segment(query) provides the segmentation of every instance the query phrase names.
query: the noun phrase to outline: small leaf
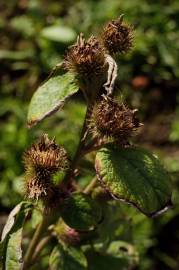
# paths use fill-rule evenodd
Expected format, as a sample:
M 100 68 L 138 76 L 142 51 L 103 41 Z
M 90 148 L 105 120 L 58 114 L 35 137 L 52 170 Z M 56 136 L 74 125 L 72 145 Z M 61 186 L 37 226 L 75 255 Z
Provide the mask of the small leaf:
M 112 144 L 110 144 L 103 148 L 97 153 L 95 165 L 98 177 L 103 186 L 110 192 L 113 197 L 131 204 L 138 208 L 139 210 L 148 216 L 155 216 L 168 209 L 171 205 L 171 191 L 170 178 L 168 174 L 164 169 L 156 157 L 147 151 L 136 147 L 124 148 L 120 148 Z
M 67 98 L 68 98 L 72 95 L 78 91 L 78 87 L 74 82 L 74 76 L 70 73 L 65 73 L 67 74 L 59 75 L 55 76 L 51 78 L 38 88 L 36 92 L 34 94 L 31 100 L 29 107 L 27 120 L 30 127 L 36 124 L 48 116 L 49 116 L 54 113 L 61 108 L 62 108 Z
M 1 241 L 3 241 L 8 234 L 12 228 L 15 222 L 15 219 L 20 210 L 22 206 L 22 201 L 20 204 L 16 205 L 14 209 L 11 211 L 9 215 L 6 223 L 3 229 L 2 235 L 1 237 Z
M 25 15 L 20 15 L 22 16 L 16 16 L 11 19 L 10 24 L 15 30 L 23 35 L 23 36 L 28 37 L 32 37 L 35 33 L 35 28 L 32 20 L 29 16 Z
M 101 209 L 98 204 L 87 195 L 82 193 L 73 193 L 70 197 L 65 200 L 62 206 L 61 213 L 62 217 L 67 225 L 71 227 L 72 228 L 79 230 L 88 230 L 95 227 L 98 224 L 101 219 L 102 215 Z
M 65 26 L 51 26 L 44 28 L 41 33 L 41 36 L 47 39 L 52 41 L 64 43 L 68 43 L 72 42 L 76 38 L 76 34 L 74 30 L 72 28 Z
M 21 269 L 22 265 L 22 251 L 21 246 L 22 236 L 22 232 L 23 228 L 22 227 L 23 223 L 23 219 L 20 223 L 20 220 L 19 223 L 15 230 L 10 234 L 7 245 L 6 258 L 5 269 L 13 270 L 17 270 Z
M 24 212 L 24 215 L 26 210 L 27 212 L 32 205 L 31 203 L 24 201 L 22 202 L 15 206 L 15 208 L 11 211 L 9 215 L 6 223 L 3 229 L 2 235 L 1 237 L 1 241 L 4 241 L 6 236 L 8 235 L 15 224 L 15 222 L 17 218 L 18 214 L 19 216 L 20 211 Z
M 21 248 L 22 232 L 24 220 L 26 216 L 32 205 L 28 202 L 24 201 L 17 205 L 12 211 L 9 216 L 5 226 L 3 230 L 2 237 L 2 239 L 0 243 L 0 269 L 18 270 L 21 269 L 22 265 L 22 252 Z
M 71 246 L 67 246 L 64 244 L 58 244 L 53 250 L 50 256 L 49 265 L 50 263 L 50 269 L 53 270 L 83 270 L 87 269 L 87 261 L 83 253 L 79 248 L 75 248 Z

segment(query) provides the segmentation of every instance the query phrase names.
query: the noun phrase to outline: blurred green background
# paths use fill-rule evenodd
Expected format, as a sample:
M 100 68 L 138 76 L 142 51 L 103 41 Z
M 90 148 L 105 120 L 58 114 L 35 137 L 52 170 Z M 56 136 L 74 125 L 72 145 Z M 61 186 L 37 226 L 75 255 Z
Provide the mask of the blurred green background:
M 142 145 L 158 154 L 161 158 L 172 177 L 173 183 L 173 196 L 174 208 L 164 215 L 153 220 L 148 219 L 133 209 L 129 211 L 125 206 L 120 212 L 128 227 L 127 237 L 130 242 L 136 245 L 139 255 L 139 264 L 135 269 L 149 269 L 156 270 L 179 269 L 179 178 L 179 50 L 179 0 L 161 0 L 157 1 L 149 0 L 100 0 L 76 1 L 68 0 L 64 1 L 58 0 L 18 0 L 9 1 L 1 0 L 0 5 L 0 30 L 1 34 L 0 53 L 0 158 L 0 206 L 1 210 L 0 223 L 2 223 L 6 216 L 15 204 L 19 202 L 23 195 L 23 173 L 22 154 L 29 144 L 43 132 L 47 132 L 51 137 L 55 135 L 58 143 L 64 144 L 69 153 L 73 154 L 78 138 L 79 132 L 85 109 L 85 104 L 80 94 L 76 95 L 65 107 L 63 111 L 59 112 L 36 127 L 30 130 L 26 127 L 26 119 L 28 104 L 33 93 L 41 82 L 47 77 L 52 67 L 61 61 L 68 46 L 73 43 L 80 32 L 84 32 L 86 38 L 92 33 L 98 35 L 106 21 L 117 18 L 121 14 L 125 14 L 125 20 L 134 25 L 135 31 L 134 47 L 130 54 L 119 56 L 119 75 L 121 94 L 126 102 L 132 107 L 137 107 L 140 112 L 140 117 L 144 123 L 144 127 L 135 139 L 135 143 Z M 127 215 L 121 211 L 128 210 Z M 88 173 L 88 164 L 85 164 L 86 169 Z

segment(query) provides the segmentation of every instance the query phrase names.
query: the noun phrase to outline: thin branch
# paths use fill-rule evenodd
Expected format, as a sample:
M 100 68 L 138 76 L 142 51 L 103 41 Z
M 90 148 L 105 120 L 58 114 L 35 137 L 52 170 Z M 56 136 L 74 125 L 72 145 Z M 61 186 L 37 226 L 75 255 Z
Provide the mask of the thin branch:
M 88 129 L 87 131 L 88 125 L 88 119 L 91 112 L 91 107 L 94 105 L 90 104 L 89 104 L 87 108 L 86 112 L 82 129 L 78 146 L 75 154 L 69 169 L 68 170 L 66 176 L 64 178 L 64 183 L 66 183 L 70 180 L 73 175 L 76 168 L 82 156 L 83 150 L 83 149 L 85 146 L 86 138 L 88 134 Z
M 86 187 L 83 191 L 83 193 L 90 194 L 92 190 L 93 190 L 97 183 L 97 177 L 95 176 Z
M 39 241 L 44 228 L 46 226 L 47 222 L 47 216 L 44 214 L 43 213 L 42 220 L 38 226 L 36 230 L 30 243 L 24 258 L 23 270 L 29 269 L 28 268 L 28 267 L 31 263 L 31 259 L 34 252 L 36 246 Z
M 106 141 L 105 143 L 104 141 L 99 143 L 93 144 L 91 143 L 88 145 L 83 149 L 83 154 L 82 152 L 83 156 L 92 152 L 95 151 L 99 150 L 102 146 L 106 145 Z
M 48 236 L 47 236 L 43 238 L 42 239 L 37 246 L 34 253 L 32 257 L 32 262 L 34 263 L 38 257 L 43 248 L 48 244 L 53 237 L 50 235 Z

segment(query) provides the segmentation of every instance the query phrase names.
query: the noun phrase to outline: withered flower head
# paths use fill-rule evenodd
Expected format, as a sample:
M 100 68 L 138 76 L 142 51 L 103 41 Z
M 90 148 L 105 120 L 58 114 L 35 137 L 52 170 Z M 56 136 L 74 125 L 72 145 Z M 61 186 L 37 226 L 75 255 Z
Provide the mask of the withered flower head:
M 104 97 L 103 100 L 96 104 L 93 110 L 92 116 L 90 124 L 90 128 L 94 135 L 95 136 L 97 136 L 107 138 L 112 138 L 118 140 L 124 141 L 129 138 L 138 127 L 141 126 L 137 117 L 136 116 L 136 111 L 138 110 L 131 110 L 128 108 L 122 103 L 120 103 L 108 97 Z
M 69 70 L 73 71 L 77 74 L 87 78 L 93 75 L 97 75 L 102 73 L 104 71 L 105 61 L 105 52 L 103 47 L 98 40 L 98 39 L 93 36 L 92 36 L 86 41 L 81 33 L 77 39 L 77 43 L 70 47 L 65 58 L 64 64 L 67 70 Z
M 102 34 L 103 42 L 105 47 L 109 52 L 111 54 L 122 53 L 126 53 L 132 47 L 133 35 L 133 28 L 129 25 L 127 23 L 123 22 L 123 17 L 122 15 L 116 20 L 114 20 L 108 23 L 105 27 Z
M 32 145 L 30 149 L 25 152 L 23 157 L 26 171 L 25 175 L 26 181 L 26 190 L 28 198 L 34 199 L 38 199 L 43 197 L 48 196 L 53 192 L 53 184 L 51 180 L 52 175 L 58 171 L 65 169 L 67 165 L 67 157 L 66 152 L 63 147 L 61 147 L 56 144 L 54 139 L 50 140 L 46 134 L 40 138 L 38 143 Z
M 44 134 L 40 139 L 38 143 L 32 145 L 31 148 L 24 153 L 24 158 L 25 166 L 29 168 L 29 165 L 33 166 L 35 170 L 39 171 L 40 168 L 47 170 L 49 173 L 58 171 L 59 170 L 64 168 L 66 159 L 66 152 L 63 147 L 59 146 L 56 144 L 54 139 L 50 140 L 47 134 Z

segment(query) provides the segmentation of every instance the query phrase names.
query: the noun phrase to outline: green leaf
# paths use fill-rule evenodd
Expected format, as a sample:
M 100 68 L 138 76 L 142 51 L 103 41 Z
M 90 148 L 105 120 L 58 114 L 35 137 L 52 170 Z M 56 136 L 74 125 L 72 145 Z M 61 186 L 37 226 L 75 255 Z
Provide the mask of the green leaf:
M 53 270 L 83 270 L 87 269 L 87 262 L 86 258 L 83 253 L 79 248 L 75 248 L 71 246 L 67 246 L 63 244 L 58 244 L 53 250 L 50 256 L 49 265 L 50 263 L 50 269 Z
M 102 215 L 101 209 L 98 204 L 87 195 L 83 193 L 73 193 L 70 197 L 65 200 L 62 206 L 61 213 L 61 215 L 64 220 L 66 224 L 72 228 L 79 230 L 88 230 L 94 228 L 98 224 L 101 219 Z
M 29 107 L 27 120 L 30 127 L 36 124 L 48 116 L 49 116 L 54 113 L 61 108 L 62 108 L 67 98 L 68 98 L 72 95 L 78 91 L 78 87 L 74 82 L 74 76 L 70 73 L 65 73 L 67 74 L 59 75 L 55 76 L 51 78 L 37 89 L 32 98 Z
M 11 211 L 9 215 L 6 223 L 3 229 L 2 235 L 1 237 L 1 241 L 4 241 L 5 239 L 11 231 L 16 224 L 17 223 L 15 223 L 20 214 L 23 213 L 23 215 L 25 215 L 27 211 L 28 212 L 32 205 L 32 204 L 26 201 L 22 201 L 22 202 L 15 206 L 15 208 Z
M 11 233 L 8 240 L 7 247 L 6 258 L 5 269 L 13 270 L 17 270 L 21 269 L 22 265 L 22 251 L 21 247 L 22 235 L 22 221 L 20 222 L 19 220 L 19 223 L 15 230 Z
M 120 241 L 119 240 L 111 242 L 107 250 L 108 254 L 110 254 L 116 257 L 125 259 L 132 264 L 137 263 L 138 261 L 138 254 L 134 246 L 124 241 Z
M 20 15 L 22 16 L 17 16 L 12 18 L 10 22 L 10 24 L 13 28 L 24 36 L 26 37 L 30 37 L 34 35 L 35 33 L 35 29 L 34 24 L 31 18 L 30 18 L 26 15 Z
M 102 184 L 111 194 L 115 198 L 131 204 L 136 207 L 142 212 L 148 216 L 155 216 L 168 209 L 171 205 L 171 191 L 170 178 L 168 174 L 161 165 L 157 157 L 156 157 L 147 151 L 136 147 L 124 148 L 120 148 L 112 144 L 109 144 L 97 153 L 95 165 L 98 178 Z
M 24 220 L 26 216 L 32 205 L 31 203 L 27 202 L 24 201 L 17 205 L 11 212 L 9 216 L 5 226 L 3 230 L 2 236 L 0 244 L 0 269 L 17 270 L 21 269 L 22 267 L 22 252 L 21 248 L 22 232 Z
M 88 270 L 110 270 L 108 269 L 115 270 L 124 270 L 129 269 L 129 263 L 127 259 L 118 257 L 108 254 L 103 254 L 99 252 L 97 252 L 93 250 L 88 250 L 90 251 L 87 251 L 85 255 L 86 255 L 88 262 L 88 266 L 89 264 Z
M 52 41 L 64 43 L 68 43 L 72 42 L 76 38 L 76 34 L 74 30 L 73 29 L 66 26 L 51 26 L 43 29 L 41 33 L 41 36 L 47 39 Z
M 29 49 L 29 50 L 14 51 L 6 50 L 0 50 L 0 60 L 6 59 L 14 61 L 22 61 L 27 59 L 31 59 L 33 56 L 33 51 Z

